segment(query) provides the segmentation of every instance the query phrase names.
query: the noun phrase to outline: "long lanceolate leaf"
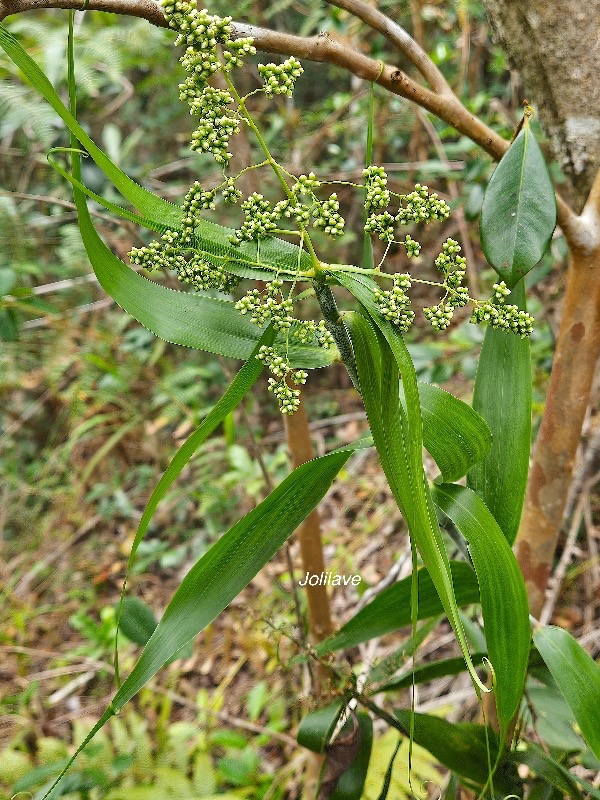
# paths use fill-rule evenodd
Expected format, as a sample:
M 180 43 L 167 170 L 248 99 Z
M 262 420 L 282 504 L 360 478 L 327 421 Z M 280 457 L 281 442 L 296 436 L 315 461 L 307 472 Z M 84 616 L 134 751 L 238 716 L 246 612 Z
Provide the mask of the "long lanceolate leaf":
M 483 500 L 498 523 L 508 542 L 512 545 L 517 535 L 525 494 L 529 464 L 531 429 L 531 368 L 529 340 L 488 328 L 479 360 L 474 390 L 473 407 L 486 421 L 494 437 L 488 455 L 470 470 L 467 477 L 468 484 Z M 524 280 L 514 288 L 512 297 L 521 308 L 525 307 Z
M 466 539 L 479 582 L 482 611 L 489 658 L 494 668 L 496 705 L 502 740 L 519 706 L 526 678 L 531 638 L 527 598 L 524 580 L 514 555 L 501 530 L 482 500 L 468 488 L 451 483 L 432 487 L 432 494 L 435 504 L 451 520 Z
M 170 658 L 209 624 L 242 590 L 272 557 L 323 497 L 339 471 L 351 455 L 351 451 L 329 454 L 298 467 L 261 503 L 220 538 L 190 570 L 175 593 L 157 627 L 133 669 L 116 693 L 110 705 L 79 749 L 73 759 L 112 716 L 116 713 L 161 669 Z
M 480 690 L 487 691 L 481 682 L 472 663 L 458 610 L 449 563 L 424 473 L 422 461 L 422 447 L 423 437 L 419 398 L 415 371 L 403 341 L 382 318 L 376 320 L 387 340 L 377 334 L 371 322 L 357 313 L 348 316 L 363 398 L 375 444 L 385 473 L 397 503 L 407 521 L 411 535 L 430 574 L 456 636 L 473 681 Z M 369 293 L 362 284 L 348 281 L 349 287 L 374 316 L 378 314 Z M 400 401 L 399 393 L 398 370 L 402 376 L 406 401 L 406 413 Z
M 268 346 L 272 344 L 274 337 L 274 331 L 270 325 L 259 341 L 249 359 L 240 371 L 225 393 L 203 421 L 178 450 L 152 493 L 141 518 L 132 546 L 128 562 L 127 573 L 123 586 L 119 608 L 117 626 L 121 618 L 125 589 L 128 575 L 134 564 L 138 548 L 146 532 L 158 505 L 194 454 L 206 439 L 238 405 L 255 383 L 262 370 L 263 363 L 255 357 L 262 345 Z M 118 649 L 115 641 L 115 665 L 117 678 L 119 682 L 118 659 Z
M 534 642 L 571 710 L 586 742 L 598 759 L 600 757 L 600 667 L 568 632 L 556 626 L 545 626 L 534 631 Z
M 389 586 L 353 617 L 337 632 L 315 647 L 316 653 L 321 655 L 342 649 L 348 649 L 369 640 L 403 628 L 411 624 L 411 576 Z M 463 606 L 480 602 L 479 590 L 474 570 L 465 562 L 451 561 L 450 566 L 458 605 Z M 440 615 L 445 611 L 429 574 L 424 568 L 419 572 L 418 587 L 418 619 L 423 620 Z

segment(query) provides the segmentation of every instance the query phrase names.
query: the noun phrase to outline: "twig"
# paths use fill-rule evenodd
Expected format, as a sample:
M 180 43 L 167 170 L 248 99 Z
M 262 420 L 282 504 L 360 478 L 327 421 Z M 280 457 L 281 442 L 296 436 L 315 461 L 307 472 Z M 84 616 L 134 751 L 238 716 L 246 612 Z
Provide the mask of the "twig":
M 581 493 L 574 512 L 572 521 L 562 554 L 553 576 L 551 586 L 547 594 L 545 603 L 541 613 L 539 619 L 541 625 L 547 625 L 552 616 L 568 566 L 570 562 L 573 550 L 581 525 L 586 497 L 584 493 Z
M 112 305 L 114 301 L 110 298 L 106 298 L 92 303 L 82 305 L 74 308 L 64 313 L 49 315 L 45 317 L 36 318 L 26 322 L 21 325 L 21 329 L 27 330 L 45 327 L 59 320 L 83 314 L 89 313 L 106 308 Z
M 434 114 L 471 139 L 496 160 L 500 159 L 508 149 L 509 143 L 468 110 L 452 91 L 435 65 L 413 39 L 399 26 L 380 12 L 360 0 L 336 0 L 335 4 L 348 10 L 375 30 L 382 32 L 419 70 L 434 89 L 434 92 L 420 85 L 399 69 L 367 56 L 335 40 L 326 33 L 310 37 L 304 37 L 238 22 L 233 23 L 234 37 L 239 38 L 252 37 L 256 48 L 263 52 L 286 55 L 313 61 L 334 64 L 367 81 L 377 83 L 393 93 L 411 101 Z M 168 27 L 161 6 L 154 0 L 49 0 L 0 0 L 0 21 L 9 15 L 42 8 L 82 9 L 97 10 L 143 18 L 160 27 Z M 586 223 L 557 195 L 559 223 L 567 237 L 576 238 L 585 233 Z
M 442 73 L 415 40 L 400 26 L 384 14 L 361 0 L 327 0 L 330 4 L 346 10 L 376 31 L 380 33 L 414 65 L 435 92 L 453 94 Z

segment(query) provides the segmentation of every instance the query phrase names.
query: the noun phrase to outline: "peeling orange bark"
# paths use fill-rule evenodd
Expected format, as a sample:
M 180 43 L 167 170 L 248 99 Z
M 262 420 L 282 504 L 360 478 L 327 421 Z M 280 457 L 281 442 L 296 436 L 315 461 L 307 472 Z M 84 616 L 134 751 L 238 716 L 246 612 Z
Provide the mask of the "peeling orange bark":
M 600 243 L 595 241 L 597 221 L 594 214 L 584 214 L 579 219 L 581 223 L 579 241 L 569 241 L 570 257 L 561 322 L 544 412 L 535 447 L 524 510 L 516 545 L 518 560 L 526 582 L 531 614 L 538 619 L 544 603 L 546 588 L 551 571 L 584 420 L 590 397 L 596 364 L 600 353 Z

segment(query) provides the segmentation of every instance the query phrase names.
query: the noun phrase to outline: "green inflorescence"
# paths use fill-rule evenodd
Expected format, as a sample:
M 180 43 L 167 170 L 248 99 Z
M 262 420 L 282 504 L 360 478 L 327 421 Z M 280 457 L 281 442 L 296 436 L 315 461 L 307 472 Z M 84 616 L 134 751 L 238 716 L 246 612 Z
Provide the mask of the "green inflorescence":
M 201 249 L 197 235 L 204 211 L 214 209 L 221 199 L 227 206 L 240 203 L 244 221 L 229 237 L 233 249 L 256 243 L 256 266 L 274 272 L 262 289 L 252 287 L 234 306 L 260 328 L 272 322 L 282 346 L 263 348 L 257 357 L 270 369 L 268 387 L 277 399 L 282 412 L 291 415 L 299 406 L 300 386 L 306 382 L 307 372 L 292 369 L 287 353 L 290 344 L 315 345 L 328 349 L 336 346 L 327 322 L 296 318 L 294 305 L 308 293 L 294 294 L 298 280 L 346 271 L 358 271 L 355 266 L 320 264 L 308 233 L 309 226 L 334 239 L 344 235 L 345 224 L 336 192 L 323 199 L 317 193 L 328 181 L 319 180 L 313 172 L 293 177 L 271 155 L 246 106 L 247 98 L 261 91 L 267 96 L 291 96 L 296 82 L 303 71 L 300 62 L 292 56 L 281 63 L 258 64 L 258 72 L 264 84 L 242 99 L 231 80 L 231 73 L 257 52 L 250 38 L 237 38 L 230 17 L 220 18 L 197 8 L 196 0 L 162 0 L 169 26 L 177 32 L 176 44 L 186 46 L 181 62 L 188 76 L 179 88 L 181 96 L 200 123 L 191 136 L 191 150 L 210 153 L 223 170 L 223 183 L 208 190 L 196 181 L 184 198 L 179 229 L 166 231 L 146 247 L 131 249 L 131 263 L 147 269 L 174 269 L 179 279 L 199 291 L 215 290 L 230 293 L 241 280 L 227 269 L 235 259 L 220 259 Z M 448 238 L 434 264 L 443 276 L 440 283 L 420 280 L 408 274 L 387 274 L 380 269 L 392 245 L 402 246 L 408 258 L 418 258 L 422 247 L 409 233 L 399 234 L 400 226 L 446 220 L 451 212 L 447 203 L 420 183 L 405 196 L 390 190 L 385 168 L 373 165 L 363 170 L 363 184 L 343 182 L 364 192 L 365 231 L 386 243 L 384 257 L 375 269 L 361 271 L 380 279 L 393 280 L 392 289 L 375 288 L 374 295 L 380 314 L 401 332 L 407 332 L 415 317 L 408 294 L 413 283 L 433 283 L 445 293 L 439 303 L 422 311 L 435 330 L 445 330 L 451 323 L 455 309 L 473 303 L 471 321 L 528 337 L 534 321 L 530 315 L 505 301 L 510 292 L 504 283 L 495 284 L 493 297 L 486 301 L 473 300 L 463 282 L 467 265 L 457 242 Z M 307 272 L 283 270 L 293 286 L 285 296 L 279 267 L 260 262 L 260 242 L 282 233 L 300 235 L 301 250 L 308 250 L 315 266 L 314 273 Z M 267 159 L 260 164 L 250 165 L 234 176 L 226 173 L 231 159 L 230 140 L 245 124 L 252 128 Z M 256 191 L 245 199 L 236 182 L 247 170 L 268 166 L 274 170 L 286 196 L 274 203 Z M 216 88 L 207 81 L 220 72 L 227 87 Z

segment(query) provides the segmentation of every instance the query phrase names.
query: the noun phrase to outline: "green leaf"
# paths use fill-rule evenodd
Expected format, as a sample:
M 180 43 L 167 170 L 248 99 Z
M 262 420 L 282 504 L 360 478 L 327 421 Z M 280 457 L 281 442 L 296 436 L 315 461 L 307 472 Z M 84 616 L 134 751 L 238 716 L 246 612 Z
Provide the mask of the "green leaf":
M 549 243 L 557 221 L 557 209 L 554 189 L 542 154 L 526 118 L 523 128 L 499 163 L 486 190 L 481 212 L 480 229 L 482 249 L 488 261 L 510 288 L 526 275 L 541 259 Z
M 486 332 L 478 366 L 474 390 L 473 407 L 487 423 L 494 437 L 488 455 L 470 470 L 466 482 L 484 501 L 499 525 L 509 544 L 513 544 L 517 535 L 525 495 L 529 465 L 531 430 L 531 408 L 532 384 L 529 340 L 489 328 Z M 514 300 L 521 308 L 525 307 L 524 283 L 520 283 L 513 291 Z
M 423 443 L 441 471 L 444 482 L 454 482 L 466 475 L 473 465 L 481 461 L 489 451 L 492 441 L 492 434 L 484 419 L 468 405 L 448 392 L 431 384 L 420 382 L 418 386 L 423 425 Z M 404 403 L 404 393 L 401 386 L 401 398 Z
M 345 702 L 342 698 L 332 704 L 309 713 L 301 720 L 297 735 L 297 740 L 300 745 L 314 752 L 321 754 L 325 752 L 325 748 L 345 707 Z
M 415 668 L 382 685 L 378 686 L 376 691 L 398 691 L 412 686 L 418 684 L 435 680 L 439 678 L 453 675 L 457 675 L 465 671 L 466 667 L 464 659 L 459 657 L 446 659 L 424 664 Z M 487 657 L 487 653 L 475 653 L 471 656 L 474 664 L 478 665 L 482 663 L 484 658 Z
M 331 795 L 331 800 L 359 800 L 362 796 L 373 744 L 373 724 L 369 714 L 365 712 L 358 712 L 357 717 L 359 732 L 359 748 L 355 759 L 351 765 L 341 774 Z
M 585 744 L 583 740 L 574 730 L 573 726 L 575 722 L 573 714 L 553 680 L 550 686 L 528 686 L 527 691 L 527 698 L 535 716 L 535 728 L 541 739 L 551 747 L 566 751 L 585 751 Z M 531 665 L 528 673 L 531 675 Z
M 527 765 L 533 773 L 561 792 L 571 800 L 582 800 L 582 795 L 578 787 L 575 777 L 562 765 L 533 743 L 529 743 L 526 751 L 514 751 L 513 760 L 518 763 Z M 600 798 L 600 791 L 595 795 Z
M 113 710 L 120 710 L 162 666 L 169 657 L 206 627 L 252 579 L 321 500 L 350 453 L 340 453 L 327 455 L 307 463 L 293 471 L 267 498 L 222 536 L 190 570 L 175 593 L 153 635 L 132 671 L 120 688 L 112 702 Z
M 384 778 L 381 791 L 378 800 L 387 800 L 388 795 L 392 779 L 394 764 L 402 743 L 402 739 L 399 738 L 394 751 L 390 759 Z
M 233 302 L 197 292 L 192 293 L 175 291 L 159 285 L 145 278 L 128 267 L 105 245 L 96 232 L 81 192 L 75 191 L 75 200 L 78 210 L 81 235 L 91 264 L 102 288 L 129 314 L 160 338 L 173 343 L 244 360 L 249 358 L 263 331 L 235 310 Z M 333 353 L 318 347 L 291 346 L 289 350 L 290 361 L 295 368 L 312 368 L 325 366 L 332 361 Z
M 407 522 L 410 534 L 430 574 L 456 636 L 472 680 L 480 691 L 488 691 L 481 682 L 470 660 L 468 646 L 458 611 L 448 559 L 423 469 L 422 456 L 423 430 L 416 373 L 403 339 L 388 321 L 379 315 L 373 292 L 374 283 L 346 274 L 337 274 L 340 283 L 350 290 L 366 309 L 381 333 L 377 335 L 371 324 L 359 314 L 347 314 L 365 406 L 374 441 L 386 476 L 397 503 Z M 402 378 L 406 408 L 399 401 L 398 372 Z
M 483 619 L 489 659 L 495 672 L 494 689 L 502 739 L 519 706 L 525 682 L 530 649 L 531 637 L 526 589 L 516 558 L 496 522 L 481 499 L 468 488 L 452 484 L 443 484 L 433 488 L 433 497 L 437 507 L 450 519 L 467 541 L 479 584 Z
M 151 608 L 147 604 L 135 597 L 125 597 L 120 610 L 120 628 L 124 635 L 132 642 L 141 646 L 145 646 L 157 627 L 158 623 Z
M 336 633 L 315 647 L 316 653 L 320 655 L 356 646 L 361 643 L 411 625 L 410 601 L 411 597 L 411 577 L 409 576 L 385 589 L 351 619 Z M 458 605 L 464 606 L 479 602 L 479 589 L 474 571 L 469 565 L 463 562 L 450 561 L 450 567 Z M 418 618 L 422 620 L 442 614 L 444 610 L 430 575 L 423 567 L 419 572 L 418 589 Z
M 269 560 L 324 496 L 335 477 L 352 452 L 342 452 L 315 459 L 297 468 L 261 503 L 228 531 L 199 560 L 184 578 L 167 607 L 163 616 L 132 671 L 119 688 L 111 703 L 78 749 L 61 775 L 96 734 L 168 661 L 176 653 L 210 623 L 252 579 Z
M 451 723 L 441 718 L 417 712 L 414 716 L 414 741 L 426 749 L 442 764 L 478 786 L 482 786 L 487 783 L 489 775 L 489 764 L 494 764 L 498 755 L 498 739 L 494 731 L 488 728 L 486 741 L 486 730 L 483 726 L 470 723 Z M 501 762 L 494 775 L 494 787 L 507 795 L 519 791 L 520 783 L 514 764 Z M 400 723 L 407 727 L 410 723 L 411 711 L 402 709 L 393 711 Z
M 547 626 L 534 629 L 534 642 L 573 714 L 583 737 L 594 754 L 600 759 L 600 727 L 599 720 L 600 698 L 600 667 L 567 631 L 555 626 Z

